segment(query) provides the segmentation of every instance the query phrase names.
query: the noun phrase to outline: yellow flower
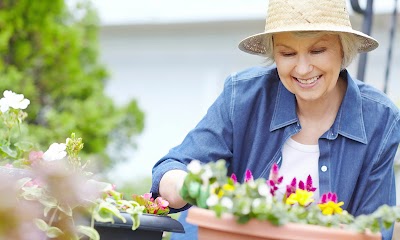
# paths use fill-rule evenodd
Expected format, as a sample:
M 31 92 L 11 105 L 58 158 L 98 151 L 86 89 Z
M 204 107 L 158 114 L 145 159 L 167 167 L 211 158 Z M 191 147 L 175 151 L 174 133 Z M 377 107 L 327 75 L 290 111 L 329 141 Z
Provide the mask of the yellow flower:
M 226 191 L 234 191 L 235 187 L 234 189 L 234 185 L 226 184 L 223 186 L 223 189 Z
M 341 207 L 344 203 L 345 202 L 334 203 L 336 202 L 330 201 L 326 203 L 318 204 L 318 205 L 324 215 L 330 215 L 337 214 L 341 214 L 343 210 Z
M 223 197 L 221 196 L 224 196 L 224 190 L 220 187 L 216 187 L 211 189 L 211 194 L 217 195 L 219 199 Z
M 297 203 L 302 206 L 307 206 L 315 200 L 313 198 L 312 200 L 313 194 L 313 192 L 309 192 L 305 190 L 300 189 L 296 189 L 296 192 L 291 194 L 286 200 L 286 204 L 292 205 Z

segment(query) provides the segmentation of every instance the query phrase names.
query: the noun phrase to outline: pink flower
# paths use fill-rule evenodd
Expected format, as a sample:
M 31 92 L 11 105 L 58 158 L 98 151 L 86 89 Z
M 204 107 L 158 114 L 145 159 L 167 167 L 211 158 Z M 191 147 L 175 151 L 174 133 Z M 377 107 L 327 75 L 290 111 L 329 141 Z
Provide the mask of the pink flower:
M 306 186 L 306 190 L 310 192 L 315 192 L 316 188 L 312 186 L 314 185 L 313 184 L 312 177 L 309 175 L 308 174 Z
M 250 170 L 246 170 L 245 175 L 245 182 L 253 181 L 254 179 L 251 171 Z
M 296 178 L 293 178 L 291 182 L 291 184 L 286 186 L 286 197 L 288 198 L 291 194 L 296 192 L 296 182 L 297 182 Z
M 329 192 L 324 194 L 321 197 L 320 204 L 329 203 L 327 202 L 331 201 L 335 203 L 337 203 L 337 197 L 336 193 Z
M 279 166 L 275 163 L 274 163 L 271 169 L 270 173 L 269 180 L 271 180 L 276 184 L 280 184 L 282 182 L 283 178 L 283 176 L 280 176 L 279 178 Z
M 152 197 L 152 193 L 146 193 L 142 195 L 144 199 L 152 201 L 153 200 Z
M 234 183 L 237 183 L 237 177 L 233 172 L 230 178 L 233 180 Z
M 283 180 L 283 176 L 279 176 L 279 168 L 277 164 L 275 163 L 274 163 L 271 169 L 269 178 L 267 181 L 267 183 L 270 187 L 270 192 L 274 197 L 275 195 L 275 191 L 279 190 L 278 189 L 278 185 L 281 184 L 282 180 Z
M 157 197 L 155 200 L 156 204 L 160 207 L 164 209 L 168 207 L 169 206 L 169 202 L 166 200 L 165 200 L 161 197 Z
M 29 154 L 29 155 L 28 159 L 32 166 L 33 165 L 37 163 L 42 160 L 42 158 L 44 153 L 41 151 L 31 151 Z
M 267 180 L 266 182 L 267 184 L 270 188 L 270 192 L 272 196 L 275 196 L 275 191 L 279 190 L 278 189 L 278 187 L 273 180 Z
M 27 187 L 40 186 L 38 187 L 45 185 L 42 183 L 44 182 L 37 178 L 35 179 L 33 179 L 26 183 L 25 184 L 24 186 Z

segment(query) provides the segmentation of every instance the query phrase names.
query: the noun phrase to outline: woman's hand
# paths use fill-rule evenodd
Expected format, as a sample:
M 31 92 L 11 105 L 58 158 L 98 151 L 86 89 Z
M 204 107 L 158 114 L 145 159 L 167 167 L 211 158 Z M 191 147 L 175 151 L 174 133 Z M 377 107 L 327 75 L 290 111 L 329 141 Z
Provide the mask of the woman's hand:
M 184 180 L 187 174 L 188 173 L 182 170 L 172 170 L 167 172 L 163 175 L 163 176 L 160 182 L 159 189 L 159 193 L 162 198 L 166 199 L 169 203 L 169 207 L 177 209 L 179 209 L 183 207 L 187 204 L 181 197 L 179 193 L 182 186 L 184 182 Z

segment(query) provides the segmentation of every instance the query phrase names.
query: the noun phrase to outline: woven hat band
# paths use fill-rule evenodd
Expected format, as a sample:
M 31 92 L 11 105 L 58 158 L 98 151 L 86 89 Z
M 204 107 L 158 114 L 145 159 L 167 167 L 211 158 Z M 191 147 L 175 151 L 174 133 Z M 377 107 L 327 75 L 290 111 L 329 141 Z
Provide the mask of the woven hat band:
M 322 26 L 325 24 L 333 26 L 351 27 L 349 16 L 346 7 L 345 1 L 341 0 L 269 0 L 268 16 L 266 20 L 265 32 L 273 31 L 275 29 L 290 28 L 290 26 L 296 26 L 301 25 L 305 27 L 304 30 L 306 30 L 308 24 L 310 29 L 315 27 L 317 24 Z

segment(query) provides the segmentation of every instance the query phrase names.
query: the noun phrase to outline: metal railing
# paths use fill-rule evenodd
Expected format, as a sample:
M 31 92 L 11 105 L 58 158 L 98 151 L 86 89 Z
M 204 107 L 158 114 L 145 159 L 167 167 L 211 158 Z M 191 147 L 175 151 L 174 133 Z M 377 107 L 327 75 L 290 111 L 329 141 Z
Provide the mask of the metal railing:
M 361 31 L 370 36 L 373 23 L 373 0 L 367 0 L 366 6 L 364 9 L 359 5 L 359 0 L 350 0 L 352 8 L 355 12 L 363 15 L 363 22 Z M 394 0 L 394 8 L 392 16 L 391 26 L 390 33 L 386 67 L 384 82 L 384 88 L 383 90 L 386 94 L 388 84 L 390 69 L 392 58 L 392 51 L 393 53 L 395 35 L 397 18 L 397 1 L 399 0 Z M 357 73 L 357 78 L 362 81 L 364 81 L 365 71 L 367 60 L 367 53 L 361 53 L 359 59 Z

